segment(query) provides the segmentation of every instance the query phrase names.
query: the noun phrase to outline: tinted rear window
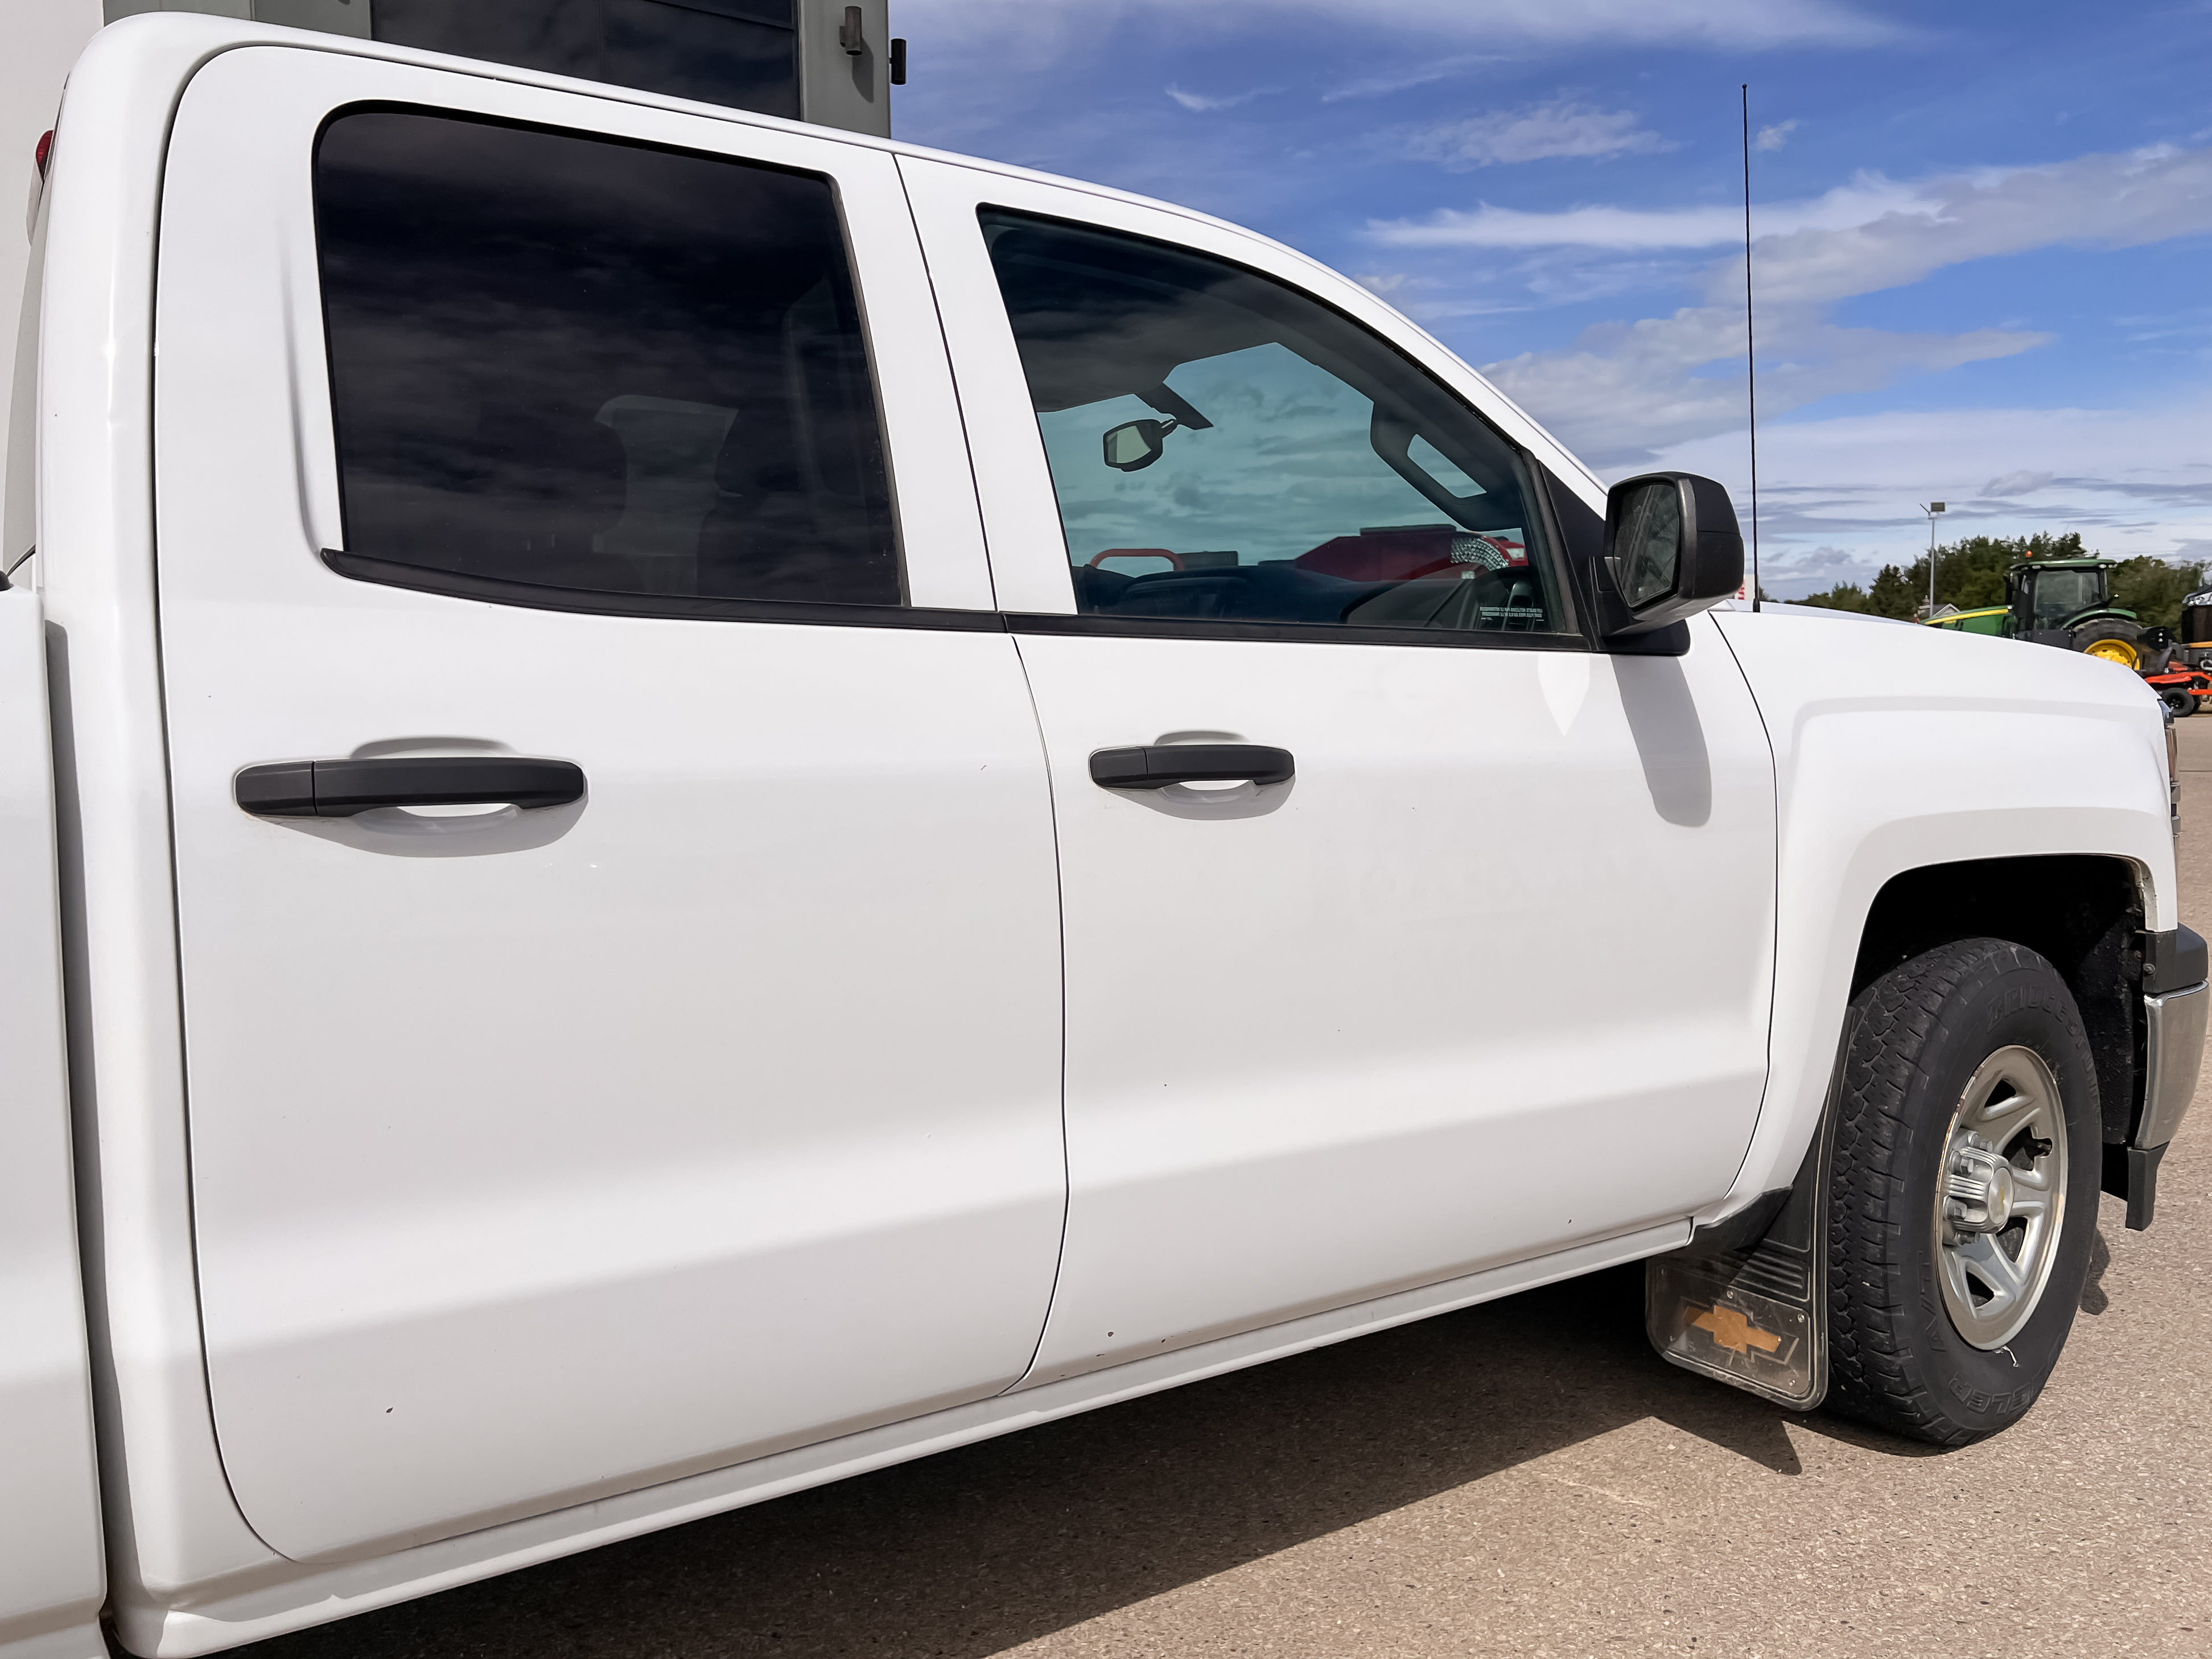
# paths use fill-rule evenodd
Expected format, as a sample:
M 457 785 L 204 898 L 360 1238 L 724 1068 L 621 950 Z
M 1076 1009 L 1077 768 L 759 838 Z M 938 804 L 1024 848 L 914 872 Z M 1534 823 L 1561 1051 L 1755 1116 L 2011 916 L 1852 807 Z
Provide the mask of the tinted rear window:
M 547 588 L 576 592 L 891 605 L 904 602 L 879 423 L 854 283 L 832 187 L 824 178 L 714 157 L 408 111 L 373 110 L 342 115 L 325 128 L 315 160 L 318 228 L 349 555 L 436 573 Z

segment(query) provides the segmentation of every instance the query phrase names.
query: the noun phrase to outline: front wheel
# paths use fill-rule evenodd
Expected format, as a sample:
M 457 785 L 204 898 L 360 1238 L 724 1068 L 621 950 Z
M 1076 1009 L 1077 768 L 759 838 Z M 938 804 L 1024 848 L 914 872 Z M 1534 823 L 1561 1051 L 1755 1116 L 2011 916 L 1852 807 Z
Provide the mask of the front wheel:
M 2159 693 L 2161 701 L 2168 711 L 2177 719 L 2191 716 L 2197 711 L 2197 698 L 2191 691 L 2181 686 L 2160 687 Z
M 1829 1226 L 1830 1407 L 1873 1425 L 1941 1445 L 1960 1446 L 2002 1430 L 2027 1412 L 2047 1382 L 2069 1332 L 2084 1281 L 2097 1213 L 2101 1131 L 2093 1059 L 2075 1001 L 2063 977 L 2034 951 L 1990 938 L 1942 945 L 1883 975 L 1855 998 L 1838 1092 Z

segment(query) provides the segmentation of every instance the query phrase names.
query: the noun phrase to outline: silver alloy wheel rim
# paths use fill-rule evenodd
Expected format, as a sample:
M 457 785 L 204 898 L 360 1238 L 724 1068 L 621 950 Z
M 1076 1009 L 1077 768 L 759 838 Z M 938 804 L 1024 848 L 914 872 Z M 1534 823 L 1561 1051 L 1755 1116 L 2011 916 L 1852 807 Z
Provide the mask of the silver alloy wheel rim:
M 2009 1046 L 1986 1057 L 1964 1089 L 1947 1134 L 1934 1214 L 1939 1271 L 1947 1311 L 1961 1336 L 1977 1349 L 1996 1350 L 2013 1339 L 2035 1310 L 2051 1271 L 2063 1228 L 2068 1152 L 2063 1110 L 2055 1078 L 2041 1057 L 2026 1047 Z

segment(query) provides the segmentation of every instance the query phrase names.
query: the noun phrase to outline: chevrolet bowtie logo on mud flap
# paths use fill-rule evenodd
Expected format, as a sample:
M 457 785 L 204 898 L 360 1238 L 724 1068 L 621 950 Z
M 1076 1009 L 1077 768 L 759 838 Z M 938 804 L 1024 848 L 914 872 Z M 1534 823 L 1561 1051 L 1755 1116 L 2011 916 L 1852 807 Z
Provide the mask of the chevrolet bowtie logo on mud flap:
M 1742 1311 L 1722 1304 L 1702 1308 L 1687 1322 L 1691 1328 L 1706 1330 L 1714 1345 L 1741 1355 L 1755 1351 L 1771 1355 L 1782 1346 L 1783 1337 L 1756 1327 Z

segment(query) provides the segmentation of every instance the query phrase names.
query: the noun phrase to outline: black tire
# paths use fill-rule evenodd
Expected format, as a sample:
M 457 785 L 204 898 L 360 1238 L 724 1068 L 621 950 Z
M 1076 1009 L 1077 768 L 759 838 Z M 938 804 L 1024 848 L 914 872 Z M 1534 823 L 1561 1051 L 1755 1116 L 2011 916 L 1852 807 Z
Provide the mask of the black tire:
M 2197 712 L 2197 700 L 2193 693 L 2182 687 L 2172 686 L 2160 689 L 2160 700 L 2175 718 L 2186 718 Z
M 1996 1432 L 2025 1415 L 2049 1379 L 2070 1329 L 2086 1277 L 2100 1182 L 2101 1129 L 2094 1059 L 2069 987 L 2046 960 L 2021 946 L 1987 938 L 1964 940 L 1924 953 L 1874 981 L 1854 1000 L 1838 1081 L 1828 1245 L 1832 1408 L 1874 1426 L 1943 1446 L 1962 1446 Z M 1987 1109 L 1962 1103 L 1966 1086 L 1990 1066 L 2027 1066 L 2022 1048 L 2041 1061 L 2056 1096 L 2035 1121 L 2065 1129 L 2061 1158 L 2034 1148 L 2062 1149 L 2023 1130 L 2011 1158 L 2061 1199 L 2036 1249 L 2045 1273 L 2022 1324 L 1994 1349 L 1968 1340 L 1947 1302 L 1962 1283 L 1957 1244 L 2001 1247 L 2008 1232 L 1949 1233 L 1946 1214 L 1989 1220 L 1998 1212 L 1937 1207 L 1960 1202 L 1942 1194 L 1960 1124 L 2003 1104 L 1993 1093 Z M 1982 1310 L 2008 1305 L 1984 1299 L 1967 1316 L 2002 1319 Z
M 2072 650 L 2103 656 L 2132 670 L 2139 667 L 2145 659 L 2142 629 L 2136 623 L 2110 617 L 2087 622 L 2073 629 L 2068 636 L 2068 644 Z

